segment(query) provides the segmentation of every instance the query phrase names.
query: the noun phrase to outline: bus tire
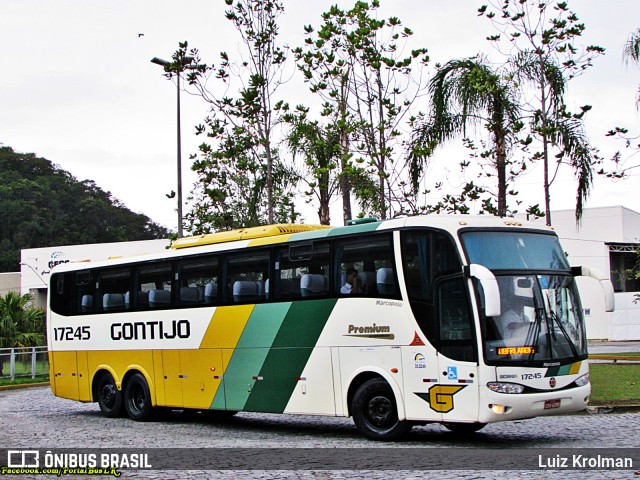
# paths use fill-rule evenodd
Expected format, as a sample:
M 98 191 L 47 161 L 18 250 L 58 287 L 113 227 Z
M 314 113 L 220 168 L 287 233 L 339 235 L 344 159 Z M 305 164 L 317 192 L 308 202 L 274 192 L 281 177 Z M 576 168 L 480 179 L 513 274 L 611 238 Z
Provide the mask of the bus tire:
M 383 378 L 375 378 L 367 381 L 358 388 L 351 403 L 351 411 L 355 425 L 360 432 L 370 439 L 381 441 L 392 441 L 400 439 L 410 431 L 413 425 L 409 422 L 398 420 L 397 407 L 393 391 L 388 383 Z
M 96 390 L 98 404 L 103 415 L 110 418 L 114 418 L 120 416 L 123 410 L 123 397 L 122 392 L 118 390 L 113 376 L 109 373 L 102 374 L 97 383 Z
M 480 430 L 486 426 L 486 423 L 466 423 L 448 422 L 441 424 L 452 432 L 458 434 L 469 434 L 474 433 Z
M 139 373 L 134 373 L 128 380 L 125 387 L 124 402 L 127 414 L 132 419 L 138 421 L 146 421 L 151 418 L 152 408 L 151 398 L 148 385 L 144 376 Z

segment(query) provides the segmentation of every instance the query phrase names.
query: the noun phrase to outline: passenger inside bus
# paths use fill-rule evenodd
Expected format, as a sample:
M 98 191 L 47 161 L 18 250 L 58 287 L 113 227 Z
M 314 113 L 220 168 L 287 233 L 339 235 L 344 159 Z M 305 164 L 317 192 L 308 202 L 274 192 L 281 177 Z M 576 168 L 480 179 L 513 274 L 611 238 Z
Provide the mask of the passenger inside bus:
M 345 282 L 340 291 L 341 294 L 357 294 L 362 293 L 362 288 L 360 278 L 356 269 L 352 268 L 346 269 Z

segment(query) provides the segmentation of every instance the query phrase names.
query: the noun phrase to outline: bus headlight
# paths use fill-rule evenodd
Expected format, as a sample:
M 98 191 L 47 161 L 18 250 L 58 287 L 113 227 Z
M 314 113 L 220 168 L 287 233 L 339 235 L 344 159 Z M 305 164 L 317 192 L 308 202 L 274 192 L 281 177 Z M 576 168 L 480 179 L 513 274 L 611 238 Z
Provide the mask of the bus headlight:
M 512 383 L 500 382 L 491 382 L 487 383 L 487 387 L 491 390 L 498 393 L 513 394 L 519 394 L 523 392 L 525 387 L 522 385 Z
M 587 373 L 583 375 L 576 379 L 575 384 L 580 387 L 587 385 L 589 383 L 590 379 L 589 373 Z

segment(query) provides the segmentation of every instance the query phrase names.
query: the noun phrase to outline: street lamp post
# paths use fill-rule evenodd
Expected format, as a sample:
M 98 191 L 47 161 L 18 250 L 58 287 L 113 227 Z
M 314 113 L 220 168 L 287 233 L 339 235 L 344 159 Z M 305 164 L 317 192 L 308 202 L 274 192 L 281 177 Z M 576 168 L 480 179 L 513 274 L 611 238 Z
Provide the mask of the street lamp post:
M 177 78 L 177 202 L 178 224 L 178 238 L 183 237 L 183 222 L 182 199 L 182 184 L 181 151 L 181 125 L 180 102 L 180 79 L 181 73 L 184 69 L 189 68 L 189 64 L 193 61 L 193 57 L 189 57 L 187 56 L 182 59 L 181 63 L 175 71 Z M 166 68 L 169 66 L 173 66 L 174 63 L 155 57 L 150 61 L 153 63 L 164 67 L 169 79 L 174 73 Z

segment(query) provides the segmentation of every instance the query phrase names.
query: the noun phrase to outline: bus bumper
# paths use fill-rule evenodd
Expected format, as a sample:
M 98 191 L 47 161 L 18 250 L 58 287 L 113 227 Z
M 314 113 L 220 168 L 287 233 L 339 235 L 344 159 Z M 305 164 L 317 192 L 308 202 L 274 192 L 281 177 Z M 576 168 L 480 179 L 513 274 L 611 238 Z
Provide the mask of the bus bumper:
M 504 394 L 493 392 L 485 386 L 480 387 L 479 422 L 488 423 L 529 418 L 546 415 L 564 414 L 583 410 L 587 407 L 591 388 L 590 383 L 585 386 L 562 390 L 536 393 L 512 394 Z

